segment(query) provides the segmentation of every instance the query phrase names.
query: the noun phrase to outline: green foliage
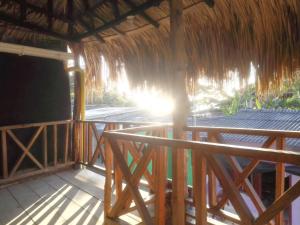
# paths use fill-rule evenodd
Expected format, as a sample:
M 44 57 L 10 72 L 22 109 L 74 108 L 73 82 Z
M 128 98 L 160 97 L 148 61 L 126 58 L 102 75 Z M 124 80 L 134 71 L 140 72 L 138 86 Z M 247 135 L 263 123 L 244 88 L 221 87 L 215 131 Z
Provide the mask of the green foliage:
M 289 109 L 300 110 L 300 79 L 295 81 L 291 84 L 287 82 L 280 93 L 272 94 L 260 98 L 256 96 L 255 86 L 249 86 L 244 91 L 238 92 L 232 97 L 225 101 L 221 103 L 220 108 L 225 115 L 232 115 L 238 112 L 239 109 L 247 108 L 258 109 L 266 108 L 267 109 L 276 109 L 280 108 Z
M 107 91 L 109 92 L 104 92 L 102 96 L 100 98 L 96 99 L 95 104 L 100 104 L 108 106 L 117 106 L 121 107 L 121 106 L 125 107 L 134 106 L 134 103 L 129 99 L 124 96 L 121 95 L 116 92 L 112 91 Z

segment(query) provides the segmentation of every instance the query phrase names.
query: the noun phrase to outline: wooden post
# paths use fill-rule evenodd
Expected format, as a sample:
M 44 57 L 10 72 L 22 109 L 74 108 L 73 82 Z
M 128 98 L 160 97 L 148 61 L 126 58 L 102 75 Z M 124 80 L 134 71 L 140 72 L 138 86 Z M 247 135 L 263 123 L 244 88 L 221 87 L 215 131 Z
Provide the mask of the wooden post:
M 1 135 L 2 139 L 2 153 L 3 169 L 2 167 L 3 173 L 3 177 L 6 178 L 8 177 L 8 167 L 7 150 L 7 145 L 6 130 L 3 130 Z
M 80 161 L 82 154 L 81 149 L 82 151 L 82 146 L 80 145 L 82 137 L 82 133 L 80 133 L 80 126 L 76 126 L 76 122 L 80 120 L 84 120 L 85 105 L 84 104 L 85 100 L 84 89 L 84 79 L 83 74 L 78 71 L 74 71 L 74 91 L 75 95 L 74 96 L 73 115 L 73 119 L 75 122 L 73 127 L 74 127 L 73 135 L 72 140 L 73 152 L 77 152 L 74 154 L 76 155 L 75 160 Z M 79 67 L 79 59 L 81 47 L 79 44 L 74 44 L 74 43 L 70 46 L 74 55 L 74 68 Z
M 196 220 L 196 224 L 199 225 L 206 225 L 207 223 L 207 218 L 206 197 L 206 170 L 207 172 L 206 163 L 206 159 L 196 150 L 192 150 L 193 152 L 193 157 L 195 158 L 193 168 L 193 172 L 197 173 L 194 175 L 195 180 L 193 182 L 193 187 L 195 203 Z
M 171 61 L 172 87 L 172 93 L 175 100 L 175 109 L 173 115 L 173 135 L 175 139 L 183 139 L 183 128 L 186 124 L 186 119 L 188 112 L 188 101 L 186 93 L 186 84 L 185 80 L 186 74 L 186 56 L 184 38 L 184 29 L 183 6 L 183 0 L 170 0 L 170 33 Z M 172 225 L 185 225 L 185 212 L 186 178 L 184 169 L 186 165 L 185 160 L 185 153 L 184 149 L 174 148 L 172 152 Z
M 155 186 L 155 224 L 158 225 L 165 225 L 166 221 L 166 194 L 165 190 L 166 188 L 167 166 L 167 148 L 165 147 L 159 147 L 155 153 L 156 155 L 155 160 L 156 162 L 155 171 L 153 171 L 153 174 L 155 174 L 155 180 L 154 178 Z M 162 135 L 163 137 L 165 136 L 164 131 Z
M 104 214 L 105 218 L 106 218 L 111 208 L 111 204 L 112 186 L 112 167 L 113 157 L 110 144 L 107 138 L 104 139 L 105 156 L 106 162 L 105 160 L 106 170 L 104 195 Z M 109 125 L 106 126 L 109 126 L 108 129 L 110 129 L 110 127 Z
M 88 165 L 91 161 L 93 156 L 93 133 L 91 123 L 88 123 Z
M 57 125 L 55 125 L 57 124 L 53 125 L 53 139 L 54 153 L 53 158 L 54 156 L 54 166 L 58 165 L 57 164 L 57 146 L 58 148 L 57 143 L 58 145 L 57 140 Z
M 70 124 L 68 123 L 66 123 L 65 132 L 65 147 L 64 158 L 64 162 L 67 163 L 68 159 L 69 143 L 69 132 Z
M 284 187 L 285 171 L 285 167 L 284 163 L 277 163 L 276 166 L 276 178 L 275 195 L 275 199 L 279 199 L 284 192 Z M 277 137 L 276 144 L 276 149 L 281 150 L 283 150 L 285 146 L 285 138 L 283 137 Z M 284 223 L 284 218 L 283 211 L 281 211 L 275 218 L 275 224 L 278 225 L 283 225 Z
M 206 198 L 207 194 L 206 187 L 206 176 L 207 172 L 206 159 L 200 154 L 196 150 L 192 150 L 192 157 L 193 189 L 193 196 L 195 204 L 196 224 L 199 225 L 206 225 L 207 223 L 207 217 Z M 199 134 L 197 131 L 193 131 L 192 137 L 193 141 L 199 141 Z
M 47 168 L 48 166 L 48 139 L 47 130 L 47 126 L 44 127 L 43 136 L 43 151 L 44 163 L 44 167 Z
M 173 113 L 173 124 L 174 128 L 173 133 L 175 139 L 183 139 L 183 128 L 186 124 L 186 119 L 188 112 L 188 108 L 187 106 L 188 102 L 186 92 L 186 84 L 185 80 L 186 74 L 186 60 L 184 38 L 184 29 L 183 6 L 183 0 L 170 0 L 170 43 L 172 60 L 171 62 L 172 82 L 172 92 L 175 103 L 175 109 Z M 185 153 L 184 149 L 174 148 L 172 152 L 172 221 L 174 225 L 178 225 L 185 224 L 185 206 L 186 188 L 185 165 L 186 167 Z

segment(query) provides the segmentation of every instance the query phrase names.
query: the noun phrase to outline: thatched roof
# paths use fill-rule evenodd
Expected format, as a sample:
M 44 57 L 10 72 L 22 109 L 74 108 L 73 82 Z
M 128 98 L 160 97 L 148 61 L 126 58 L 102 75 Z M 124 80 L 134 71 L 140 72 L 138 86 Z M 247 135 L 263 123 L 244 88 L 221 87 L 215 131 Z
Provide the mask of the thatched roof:
M 0 33 L 3 41 L 24 41 L 41 42 L 60 39 L 68 43 L 81 41 L 91 80 L 88 79 L 90 85 L 101 85 L 101 59 L 105 59 L 109 66 L 111 77 L 114 78 L 122 66 L 125 66 L 130 81 L 135 84 L 142 83 L 146 80 L 151 84 L 168 84 L 172 75 L 169 74 L 170 57 L 169 42 L 169 6 L 168 1 L 156 0 L 66 0 L 62 1 L 54 0 L 0 0 L 0 20 L 4 21 L 1 26 Z M 201 75 L 220 81 L 226 78 L 229 70 L 238 70 L 242 78 L 247 78 L 251 61 L 257 68 L 260 87 L 266 90 L 273 86 L 278 87 L 281 81 L 288 78 L 292 80 L 300 64 L 300 0 L 184 0 L 185 6 L 185 36 L 187 57 L 187 83 L 195 80 Z

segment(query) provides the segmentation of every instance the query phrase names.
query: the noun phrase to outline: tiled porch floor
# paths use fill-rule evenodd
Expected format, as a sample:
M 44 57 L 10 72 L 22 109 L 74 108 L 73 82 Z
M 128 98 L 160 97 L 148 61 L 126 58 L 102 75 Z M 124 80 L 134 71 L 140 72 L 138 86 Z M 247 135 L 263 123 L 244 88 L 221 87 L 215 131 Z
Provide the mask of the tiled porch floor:
M 48 224 L 76 224 L 80 225 L 87 224 L 91 225 L 98 224 L 103 224 L 103 216 L 104 177 L 84 168 L 79 170 L 70 170 L 51 175 L 30 180 L 0 189 L 0 225 L 9 224 Z M 131 224 L 141 223 L 137 216 L 130 214 L 123 219 Z

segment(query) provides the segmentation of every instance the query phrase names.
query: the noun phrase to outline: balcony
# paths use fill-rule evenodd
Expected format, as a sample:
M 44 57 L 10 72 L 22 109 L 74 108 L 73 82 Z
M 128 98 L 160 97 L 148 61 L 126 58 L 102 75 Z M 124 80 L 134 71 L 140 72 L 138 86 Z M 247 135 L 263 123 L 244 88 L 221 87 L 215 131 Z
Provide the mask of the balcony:
M 28 217 L 34 223 L 51 220 L 56 216 L 65 214 L 62 205 L 56 196 L 59 196 L 80 208 L 79 214 L 73 213 L 61 217 L 65 224 L 81 220 L 86 222 L 83 218 L 91 216 L 91 224 L 126 222 L 132 224 L 172 224 L 173 220 L 184 220 L 188 224 L 272 224 L 279 225 L 296 223 L 287 218 L 287 210 L 300 195 L 300 182 L 295 182 L 285 187 L 285 173 L 292 168 L 297 168 L 300 163 L 300 153 L 286 150 L 286 140 L 300 138 L 300 132 L 290 131 L 209 127 L 186 127 L 184 138 L 179 140 L 172 139 L 172 125 L 128 122 L 80 121 L 62 121 L 58 122 L 1 127 L 2 163 L 2 196 L 7 197 L 11 205 L 15 204 L 16 208 L 9 217 L 4 209 L 0 215 L 0 219 L 9 218 L 11 225 Z M 275 169 L 275 199 L 269 204 L 265 204 L 252 181 L 251 177 L 259 167 L 266 165 Z M 260 147 L 248 147 L 224 143 L 224 134 L 258 136 L 265 140 Z M 13 164 L 8 160 L 11 154 L 9 149 L 17 149 L 21 152 Z M 23 129 L 30 129 L 33 135 L 25 141 L 21 134 Z M 47 215 L 47 211 L 52 204 L 57 213 Z M 31 151 L 41 146 L 43 155 L 38 155 L 36 151 Z M 31 161 L 24 170 L 23 162 L 24 158 Z M 182 161 L 174 161 L 175 154 L 182 156 Z M 28 177 L 39 175 L 37 179 L 30 181 Z M 35 218 L 35 211 L 42 211 Z M 41 193 L 29 193 L 41 189 Z M 77 205 L 81 200 L 85 203 Z M 72 134 L 75 141 L 71 142 Z

